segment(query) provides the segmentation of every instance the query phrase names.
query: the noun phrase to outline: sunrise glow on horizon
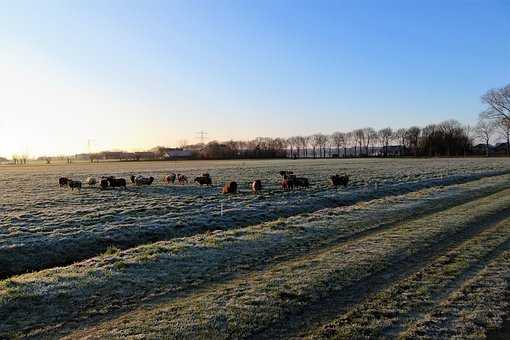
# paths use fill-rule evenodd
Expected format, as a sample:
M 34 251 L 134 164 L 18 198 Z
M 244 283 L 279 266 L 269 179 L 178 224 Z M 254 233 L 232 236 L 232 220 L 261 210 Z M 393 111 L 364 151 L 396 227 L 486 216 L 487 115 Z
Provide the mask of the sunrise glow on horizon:
M 503 1 L 429 1 L 420 3 L 405 1 L 323 1 L 319 2 L 267 1 L 252 3 L 245 1 L 156 1 L 148 3 L 136 1 L 80 2 L 0 1 L 0 37 L 3 46 L 0 58 L 0 157 L 24 153 L 33 157 L 117 149 L 132 151 L 148 149 L 158 145 L 176 146 L 181 139 L 196 144 L 198 131 L 207 130 L 209 140 L 249 139 L 259 136 L 287 137 L 298 134 L 328 133 L 368 126 L 376 128 L 422 125 L 451 118 L 466 123 L 475 122 L 482 107 L 480 96 L 490 88 L 506 85 L 510 77 L 510 3 Z

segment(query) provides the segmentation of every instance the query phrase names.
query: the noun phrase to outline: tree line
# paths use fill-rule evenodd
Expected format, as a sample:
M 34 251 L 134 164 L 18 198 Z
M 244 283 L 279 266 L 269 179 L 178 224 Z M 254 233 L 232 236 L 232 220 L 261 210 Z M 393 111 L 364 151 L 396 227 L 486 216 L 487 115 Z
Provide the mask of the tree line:
M 388 157 L 407 156 L 448 157 L 485 154 L 489 156 L 493 148 L 491 144 L 498 137 L 506 142 L 502 144 L 506 155 L 510 155 L 510 84 L 501 88 L 491 89 L 480 98 L 486 109 L 479 115 L 479 120 L 475 126 L 464 125 L 453 119 L 422 127 L 414 126 L 396 129 L 389 127 L 378 130 L 368 127 L 345 132 L 337 131 L 330 134 L 319 133 L 305 136 L 298 135 L 286 138 L 259 137 L 249 141 L 233 140 L 224 142 L 212 141 L 206 144 L 186 145 L 185 141 L 180 141 L 180 149 L 191 150 L 190 159 L 238 159 L 261 158 L 324 158 L 357 157 Z M 160 147 L 149 151 L 136 153 L 115 152 L 120 158 L 136 160 L 149 159 L 153 160 L 164 158 L 158 150 L 166 148 Z M 12 156 L 16 163 L 26 163 L 27 156 Z M 84 154 L 93 161 L 100 158 L 101 154 Z
M 400 128 L 395 130 L 389 127 L 378 130 L 368 127 L 346 132 L 338 131 L 328 135 L 321 133 L 305 136 L 293 136 L 289 138 L 257 138 L 251 141 L 230 141 L 221 143 L 214 141 L 204 145 L 187 146 L 201 151 L 196 153 L 197 157 L 205 159 L 246 158 L 270 158 L 281 157 L 304 158 L 346 157 L 393 156 L 422 156 L 435 157 L 444 156 L 448 157 L 485 154 L 490 155 L 493 140 L 498 136 L 505 140 L 504 146 L 506 155 L 510 156 L 510 84 L 504 87 L 490 90 L 480 98 L 487 108 L 479 116 L 478 123 L 474 126 L 464 125 L 455 120 L 447 120 L 436 124 L 432 124 L 422 127 L 414 126 L 407 128 Z
M 421 128 L 416 126 L 394 130 L 390 127 L 378 130 L 368 127 L 346 132 L 338 131 L 328 135 L 321 133 L 305 136 L 293 136 L 289 138 L 257 138 L 251 141 L 231 141 L 220 143 L 216 141 L 210 142 L 200 149 L 198 156 L 203 159 L 248 158 L 273 158 L 277 157 L 306 158 L 368 157 L 375 156 L 387 157 L 392 156 L 456 156 L 465 155 L 471 151 L 472 141 L 467 127 L 454 120 L 450 120 L 438 124 L 434 124 Z M 197 149 L 196 145 L 187 147 Z

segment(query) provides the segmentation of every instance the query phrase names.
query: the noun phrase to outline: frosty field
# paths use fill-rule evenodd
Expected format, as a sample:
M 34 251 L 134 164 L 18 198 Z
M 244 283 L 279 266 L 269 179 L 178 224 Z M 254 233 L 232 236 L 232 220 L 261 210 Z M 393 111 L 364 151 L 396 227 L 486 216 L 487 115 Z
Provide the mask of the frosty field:
M 394 159 L 141 162 L 0 167 L 0 337 L 141 338 L 319 338 L 437 338 L 464 337 L 484 338 L 488 331 L 497 332 L 508 312 L 508 284 L 510 276 L 510 160 L 503 158 L 451 159 Z M 59 175 L 79 180 L 107 175 L 127 178 L 133 173 L 157 178 L 151 186 L 128 185 L 127 190 L 103 190 L 87 186 L 80 192 L 58 187 Z M 281 190 L 279 170 L 291 170 L 310 179 L 311 188 L 289 192 Z M 327 177 L 336 173 L 347 173 L 352 178 L 347 188 L 332 189 Z M 163 183 L 162 177 L 170 172 L 186 174 L 191 182 L 185 185 Z M 220 194 L 224 182 L 236 180 L 242 192 L 233 196 Z M 200 187 L 192 178 L 208 171 L 213 179 L 213 187 Z M 250 193 L 249 182 L 261 178 L 264 188 L 261 194 Z

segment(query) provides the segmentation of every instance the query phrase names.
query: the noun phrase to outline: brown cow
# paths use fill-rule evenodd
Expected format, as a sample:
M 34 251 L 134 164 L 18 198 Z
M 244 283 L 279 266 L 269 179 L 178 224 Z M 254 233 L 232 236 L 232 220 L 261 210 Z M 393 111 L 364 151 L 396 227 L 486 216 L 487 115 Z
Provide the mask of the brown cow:
M 236 184 L 235 180 L 224 185 L 222 192 L 225 194 L 233 194 L 237 193 L 237 182 Z
M 261 180 L 256 180 L 252 182 L 251 185 L 252 192 L 256 193 L 262 190 L 262 185 Z
M 295 185 L 295 178 L 286 178 L 282 181 L 281 185 L 284 191 L 285 190 L 293 190 Z
M 303 177 L 295 177 L 297 176 L 290 174 L 292 175 L 285 176 L 285 177 L 281 184 L 283 189 L 286 190 L 292 190 L 296 187 L 301 187 L 308 188 L 309 186 L 309 181 L 307 178 Z
M 164 177 L 164 181 L 168 184 L 174 184 L 176 179 L 176 175 L 175 173 L 171 173 L 171 174 Z

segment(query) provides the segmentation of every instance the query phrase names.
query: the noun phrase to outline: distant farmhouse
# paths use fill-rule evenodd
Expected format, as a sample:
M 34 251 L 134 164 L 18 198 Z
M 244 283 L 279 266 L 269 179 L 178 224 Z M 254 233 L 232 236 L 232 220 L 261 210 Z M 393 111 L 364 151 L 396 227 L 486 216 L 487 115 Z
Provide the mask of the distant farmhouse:
M 104 151 L 96 153 L 83 153 L 74 155 L 74 160 L 106 161 L 110 160 L 133 161 L 166 160 L 187 159 L 191 159 L 194 155 L 192 150 L 187 150 L 180 148 L 175 148 L 157 147 L 147 151 L 136 152 L 116 151 Z M 52 158 L 53 161 L 56 158 Z
M 474 154 L 481 155 L 485 154 L 487 148 L 486 144 L 480 143 L 476 145 L 475 144 L 472 148 L 472 151 Z M 489 152 L 491 152 L 493 148 L 492 145 L 489 145 L 488 148 L 489 148 Z
M 163 158 L 168 159 L 188 159 L 192 157 L 194 153 L 190 150 L 186 150 L 179 148 L 168 148 L 164 151 L 163 156 Z
M 497 154 L 506 154 L 507 150 L 509 150 L 507 143 L 497 143 L 493 148 L 493 152 Z

